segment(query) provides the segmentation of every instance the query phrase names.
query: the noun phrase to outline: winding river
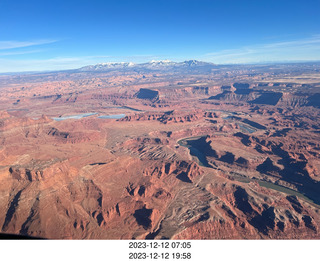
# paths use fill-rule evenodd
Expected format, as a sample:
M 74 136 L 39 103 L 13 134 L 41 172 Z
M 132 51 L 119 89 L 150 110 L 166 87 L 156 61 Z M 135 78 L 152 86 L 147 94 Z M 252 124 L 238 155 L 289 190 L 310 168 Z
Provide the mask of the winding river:
M 191 156 L 196 159 L 200 166 L 208 167 L 213 168 L 207 161 L 205 152 L 202 151 L 201 148 L 205 141 L 207 136 L 195 136 L 193 137 L 189 137 L 178 140 L 177 143 L 181 146 L 188 148 Z M 288 195 L 294 195 L 311 204 L 319 208 L 320 206 L 311 199 L 307 197 L 301 193 L 283 186 L 275 184 L 270 182 L 257 179 L 253 178 L 245 177 L 238 175 L 233 175 L 231 174 L 234 179 L 240 182 L 247 183 L 254 182 L 258 182 L 259 185 L 266 188 L 278 191 L 284 193 Z
M 52 119 L 56 121 L 61 121 L 71 119 L 80 119 L 86 117 L 87 117 L 98 114 L 99 113 L 85 113 L 81 114 L 67 116 L 59 117 L 53 117 Z
M 53 117 L 52 119 L 56 121 L 61 121 L 71 119 L 80 119 L 91 116 L 99 114 L 96 112 L 92 112 L 94 113 L 86 113 L 74 115 L 59 117 Z M 113 114 L 109 115 L 103 115 L 96 117 L 99 119 L 120 119 L 125 117 L 127 115 L 123 114 Z

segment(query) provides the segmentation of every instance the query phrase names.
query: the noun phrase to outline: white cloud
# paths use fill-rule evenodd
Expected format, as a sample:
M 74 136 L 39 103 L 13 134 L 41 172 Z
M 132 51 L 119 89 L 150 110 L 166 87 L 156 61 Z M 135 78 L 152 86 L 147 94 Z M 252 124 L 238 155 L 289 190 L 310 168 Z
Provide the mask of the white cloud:
M 311 60 L 320 60 L 320 35 L 316 35 L 310 38 L 302 39 L 293 41 L 289 41 L 270 43 L 257 45 L 247 46 L 235 49 L 229 49 L 205 54 L 201 58 L 205 60 L 209 60 L 216 63 L 252 63 L 268 61 L 272 62 L 281 61 L 295 61 L 302 60 L 300 61 Z
M 0 57 L 3 56 L 19 55 L 30 54 L 35 53 L 39 53 L 45 51 L 43 50 L 31 50 L 27 51 L 16 51 L 4 52 L 0 52 Z
M 39 71 L 54 70 L 71 69 L 76 68 L 78 64 L 82 61 L 80 58 L 61 58 L 57 57 L 59 58 L 45 59 L 28 59 L 24 60 L 4 59 L 0 59 L 0 72 L 10 72 L 31 71 Z
M 24 41 L 0 41 L 0 50 L 4 50 L 11 49 L 27 47 L 42 45 L 47 44 L 53 43 L 58 41 L 59 40 L 42 39 L 42 40 Z

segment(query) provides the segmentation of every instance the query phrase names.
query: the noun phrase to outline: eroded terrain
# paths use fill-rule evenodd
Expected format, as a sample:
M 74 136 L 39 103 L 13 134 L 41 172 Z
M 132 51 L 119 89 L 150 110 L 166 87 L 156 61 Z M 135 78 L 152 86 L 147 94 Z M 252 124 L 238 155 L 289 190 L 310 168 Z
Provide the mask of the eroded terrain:
M 87 67 L 73 71 L 20 75 L 0 76 L 0 224 L 1 232 L 57 239 L 238 239 L 320 239 L 320 85 L 320 64 L 302 64 L 266 66 L 217 66 L 188 61 L 184 67 L 156 67 L 110 70 L 99 67 Z

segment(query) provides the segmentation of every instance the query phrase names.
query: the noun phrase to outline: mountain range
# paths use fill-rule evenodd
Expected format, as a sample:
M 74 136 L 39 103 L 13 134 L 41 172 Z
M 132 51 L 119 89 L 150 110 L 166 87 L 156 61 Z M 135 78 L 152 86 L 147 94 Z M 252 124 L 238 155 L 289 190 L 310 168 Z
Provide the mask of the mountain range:
M 85 66 L 78 69 L 80 71 L 86 72 L 99 71 L 122 70 L 120 69 L 129 70 L 168 70 L 172 70 L 176 71 L 176 70 L 192 68 L 192 69 L 201 68 L 205 68 L 210 69 L 216 67 L 216 65 L 212 63 L 205 62 L 194 60 L 189 60 L 182 62 L 175 62 L 168 60 L 161 60 L 157 61 L 153 60 L 146 63 L 137 64 L 130 62 L 115 62 L 101 63 L 94 65 Z

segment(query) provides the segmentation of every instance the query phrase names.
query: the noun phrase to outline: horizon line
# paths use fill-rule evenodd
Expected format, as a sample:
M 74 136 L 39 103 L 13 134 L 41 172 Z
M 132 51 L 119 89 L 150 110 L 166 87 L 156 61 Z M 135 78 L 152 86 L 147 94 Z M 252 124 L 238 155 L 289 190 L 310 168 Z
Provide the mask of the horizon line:
M 140 65 L 150 63 L 154 61 L 156 62 L 160 62 L 164 61 L 176 63 L 181 63 L 189 61 L 205 62 L 206 63 L 218 66 L 247 66 L 262 65 L 285 64 L 291 64 L 316 63 L 320 63 L 320 60 L 293 60 L 271 61 L 261 61 L 257 62 L 239 63 L 216 63 L 209 61 L 202 60 L 192 59 L 185 60 L 181 62 L 176 62 L 172 60 L 166 59 L 162 59 L 164 60 L 152 60 L 148 62 L 135 63 L 131 62 L 111 62 L 113 61 L 100 63 L 92 64 L 88 64 L 83 66 L 72 68 L 61 69 L 45 70 L 28 70 L 14 71 L 0 72 L 0 75 L 5 76 L 3 75 L 21 74 L 44 73 L 49 73 L 60 72 L 78 70 L 84 67 L 90 66 L 94 66 L 100 64 L 112 64 L 131 63 L 135 65 Z M 112 70 L 116 70 L 118 69 L 116 68 Z

